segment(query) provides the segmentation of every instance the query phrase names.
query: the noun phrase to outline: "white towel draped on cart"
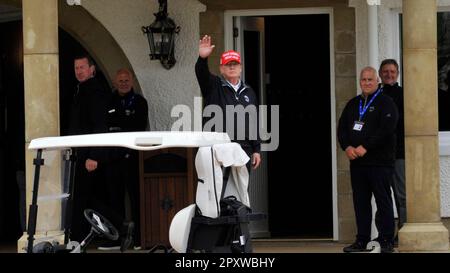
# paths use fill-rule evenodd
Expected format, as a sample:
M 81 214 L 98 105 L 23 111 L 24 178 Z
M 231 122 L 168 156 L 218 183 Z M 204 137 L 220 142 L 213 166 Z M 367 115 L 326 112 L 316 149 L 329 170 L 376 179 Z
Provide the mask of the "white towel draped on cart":
M 210 147 L 203 147 L 199 148 L 195 161 L 196 168 L 199 181 L 197 185 L 196 199 L 196 203 L 203 216 L 217 218 L 220 214 L 220 208 L 219 204 L 223 186 L 223 176 L 222 167 L 231 167 L 231 174 L 229 177 L 225 192 L 224 197 L 233 195 L 244 204 L 250 207 L 250 203 L 247 189 L 248 185 L 249 175 L 246 164 L 250 159 L 238 143 L 227 143 L 225 144 L 217 144 Z

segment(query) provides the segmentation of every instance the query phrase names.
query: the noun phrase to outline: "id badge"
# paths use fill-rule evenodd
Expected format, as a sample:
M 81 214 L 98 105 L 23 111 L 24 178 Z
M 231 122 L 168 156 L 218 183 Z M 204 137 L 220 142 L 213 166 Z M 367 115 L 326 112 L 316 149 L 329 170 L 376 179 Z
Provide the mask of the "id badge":
M 353 128 L 354 131 L 362 131 L 364 124 L 364 122 L 356 121 L 355 122 Z

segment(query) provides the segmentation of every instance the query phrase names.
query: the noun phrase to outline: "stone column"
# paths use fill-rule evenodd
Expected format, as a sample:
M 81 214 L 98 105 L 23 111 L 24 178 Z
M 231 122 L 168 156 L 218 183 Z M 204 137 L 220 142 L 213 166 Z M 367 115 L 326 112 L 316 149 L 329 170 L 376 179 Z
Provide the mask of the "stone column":
M 31 201 L 34 173 L 33 159 L 36 153 L 27 149 L 28 145 L 32 139 L 49 136 L 59 136 L 59 78 L 58 47 L 58 0 L 22 0 L 23 16 L 24 66 L 25 106 L 25 136 L 26 162 L 27 216 Z M 50 241 L 58 238 L 48 238 L 57 235 L 61 239 L 61 200 L 38 202 L 38 214 L 36 242 L 43 238 Z M 60 153 L 44 153 L 44 165 L 41 170 L 39 195 L 52 195 L 61 193 L 61 174 Z M 18 252 L 23 252 L 29 235 L 25 234 L 18 240 Z
M 438 145 L 437 68 L 437 15 L 436 0 L 403 0 L 403 64 L 405 109 L 406 167 L 407 215 L 407 223 L 399 233 L 399 251 L 445 251 L 449 249 L 449 232 L 442 224 L 440 214 L 439 149 Z

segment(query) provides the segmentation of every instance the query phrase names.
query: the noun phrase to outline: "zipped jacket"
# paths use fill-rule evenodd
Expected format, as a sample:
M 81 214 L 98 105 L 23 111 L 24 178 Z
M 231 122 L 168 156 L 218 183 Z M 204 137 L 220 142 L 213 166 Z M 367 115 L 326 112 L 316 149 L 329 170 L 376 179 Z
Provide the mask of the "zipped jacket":
M 147 102 L 145 98 L 139 94 L 135 93 L 133 89 L 130 92 L 123 96 L 119 95 L 117 90 L 113 92 L 111 105 L 109 106 L 108 113 L 108 132 L 130 132 L 145 131 L 147 127 L 148 121 L 148 106 Z
M 107 119 L 107 106 L 110 100 L 111 94 L 104 89 L 97 80 L 96 78 L 91 78 L 86 81 L 78 84 L 71 107 L 69 130 L 69 135 L 95 134 L 108 132 Z M 105 149 L 97 147 L 85 147 L 83 148 L 79 148 L 77 154 L 79 160 L 83 161 L 88 158 L 98 161 L 104 161 L 106 158 Z
M 260 152 L 260 143 L 258 121 L 258 100 L 255 93 L 252 88 L 241 81 L 241 85 L 237 91 L 222 77 L 212 74 L 209 70 L 207 59 L 199 57 L 195 66 L 195 70 L 197 78 L 204 100 L 204 106 L 217 105 L 221 109 L 223 114 L 222 119 L 223 128 L 218 128 L 214 127 L 213 131 L 220 132 L 227 132 L 232 141 L 239 143 L 245 151 L 249 154 Z M 227 118 L 227 106 L 231 107 L 242 106 L 246 109 L 251 109 L 246 107 L 254 107 L 256 115 L 251 117 L 249 114 L 241 115 L 233 114 L 234 119 Z M 209 121 L 215 118 L 214 114 L 212 117 L 203 117 L 203 126 L 207 125 Z M 244 133 L 244 138 L 240 137 L 238 133 Z M 230 126 L 232 121 L 235 126 Z M 227 122 L 230 124 L 228 127 Z
M 351 161 L 351 165 L 382 166 L 393 166 L 395 158 L 395 153 L 396 137 L 395 132 L 398 120 L 398 111 L 396 106 L 391 98 L 381 92 L 378 95 L 372 102 L 363 116 L 360 120 L 360 105 L 363 109 L 372 99 L 376 92 L 365 98 L 361 95 L 350 100 L 345 107 L 339 120 L 338 131 L 338 140 L 342 149 L 345 151 L 347 147 L 352 146 L 356 148 L 361 145 L 368 151 L 364 156 Z M 355 130 L 355 122 L 359 120 L 363 123 L 362 130 Z

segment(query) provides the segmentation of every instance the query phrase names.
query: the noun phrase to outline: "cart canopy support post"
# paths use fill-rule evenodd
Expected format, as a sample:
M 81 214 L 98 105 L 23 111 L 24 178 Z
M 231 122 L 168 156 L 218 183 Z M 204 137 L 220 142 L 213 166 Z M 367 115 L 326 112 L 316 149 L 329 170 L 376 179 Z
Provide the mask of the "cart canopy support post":
M 27 252 L 32 254 L 33 248 L 34 236 L 36 231 L 37 217 L 38 207 L 37 202 L 39 186 L 40 169 L 43 164 L 44 166 L 44 159 L 42 159 L 42 149 L 37 150 L 37 157 L 32 161 L 35 166 L 35 172 L 33 189 L 32 198 L 32 202 L 29 208 L 30 209 L 29 214 L 27 233 L 28 233 L 28 243 Z

